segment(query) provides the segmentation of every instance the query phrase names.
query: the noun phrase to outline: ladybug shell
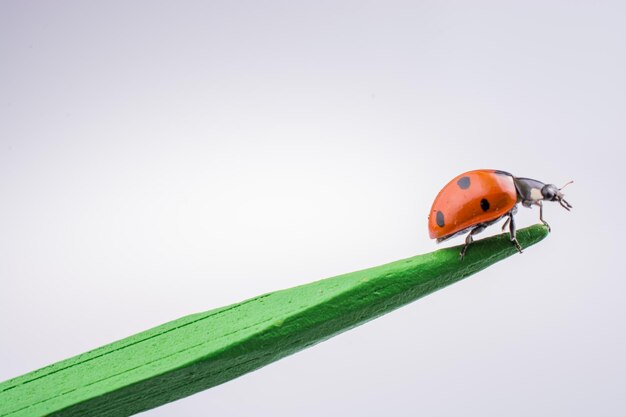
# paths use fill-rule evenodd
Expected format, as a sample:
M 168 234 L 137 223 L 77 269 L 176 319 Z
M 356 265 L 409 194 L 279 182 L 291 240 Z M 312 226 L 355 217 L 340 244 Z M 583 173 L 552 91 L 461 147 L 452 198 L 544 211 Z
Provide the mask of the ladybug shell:
M 460 234 L 467 229 L 482 223 L 488 223 L 496 220 L 512 210 L 517 202 L 517 193 L 513 176 L 503 171 L 493 170 L 476 170 L 461 174 L 449 182 L 439 193 L 433 202 L 428 221 L 430 238 L 443 240 L 456 234 Z

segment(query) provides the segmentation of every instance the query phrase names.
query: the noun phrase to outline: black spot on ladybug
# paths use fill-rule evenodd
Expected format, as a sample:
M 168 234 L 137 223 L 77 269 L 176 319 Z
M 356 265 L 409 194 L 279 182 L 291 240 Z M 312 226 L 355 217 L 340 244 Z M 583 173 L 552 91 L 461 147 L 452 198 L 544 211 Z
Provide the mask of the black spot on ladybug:
M 437 211 L 436 216 L 436 222 L 439 227 L 444 227 L 445 223 L 444 220 L 444 216 L 442 212 L 441 211 Z
M 489 210 L 490 206 L 490 204 L 487 199 L 485 199 L 483 198 L 480 202 L 481 209 L 484 211 L 485 211 Z
M 457 185 L 462 189 L 468 189 L 470 186 L 470 181 L 469 177 L 465 176 L 464 176 L 457 181 Z

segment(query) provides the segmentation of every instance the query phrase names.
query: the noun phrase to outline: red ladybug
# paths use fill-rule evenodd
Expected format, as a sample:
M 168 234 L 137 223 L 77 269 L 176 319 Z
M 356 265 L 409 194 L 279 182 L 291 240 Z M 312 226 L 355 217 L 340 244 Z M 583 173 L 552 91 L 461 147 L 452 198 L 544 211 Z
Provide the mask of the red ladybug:
M 498 170 L 474 170 L 459 175 L 449 182 L 439 193 L 433 203 L 429 216 L 429 233 L 431 238 L 436 239 L 438 243 L 453 237 L 469 232 L 460 255 L 462 260 L 474 237 L 488 226 L 507 216 L 502 229 L 509 227 L 511 241 L 521 254 L 522 249 L 516 238 L 515 222 L 513 216 L 517 211 L 517 204 L 521 202 L 524 207 L 539 206 L 539 219 L 551 230 L 544 218 L 542 201 L 556 201 L 568 211 L 573 207 L 563 197 L 561 191 L 569 182 L 561 188 L 532 179 L 515 177 L 510 173 Z

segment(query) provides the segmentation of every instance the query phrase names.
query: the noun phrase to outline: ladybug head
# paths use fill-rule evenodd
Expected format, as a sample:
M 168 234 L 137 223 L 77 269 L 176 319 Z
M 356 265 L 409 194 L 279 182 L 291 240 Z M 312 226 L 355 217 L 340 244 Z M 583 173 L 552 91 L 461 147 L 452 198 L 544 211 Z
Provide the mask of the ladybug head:
M 572 207 L 564 198 L 564 194 L 560 191 L 568 185 L 574 181 L 570 181 L 563 186 L 564 187 L 558 188 L 552 184 L 547 184 L 542 187 L 541 192 L 545 200 L 550 201 L 554 201 L 558 202 L 564 208 L 569 211 Z

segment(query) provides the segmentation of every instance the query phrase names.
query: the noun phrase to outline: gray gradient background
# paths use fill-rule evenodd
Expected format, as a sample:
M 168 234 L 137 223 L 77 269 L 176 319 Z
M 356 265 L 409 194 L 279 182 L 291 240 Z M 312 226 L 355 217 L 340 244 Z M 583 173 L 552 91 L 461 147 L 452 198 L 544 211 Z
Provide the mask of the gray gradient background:
M 297 416 L 341 415 L 450 416 L 623 416 L 626 411 L 624 232 L 623 140 L 626 136 L 626 8 L 623 2 L 314 2 L 0 1 L 0 381 L 179 317 L 246 299 L 258 294 L 431 251 L 437 247 L 427 236 L 426 216 L 437 190 L 458 173 L 475 168 L 496 168 L 558 184 L 574 179 L 566 194 L 575 208 L 570 214 L 553 203 L 545 210 L 554 232 L 541 244 L 480 274 L 361 327 L 226 384 L 146 413 L 152 416 Z M 538 210 L 519 209 L 519 227 L 537 222 Z

